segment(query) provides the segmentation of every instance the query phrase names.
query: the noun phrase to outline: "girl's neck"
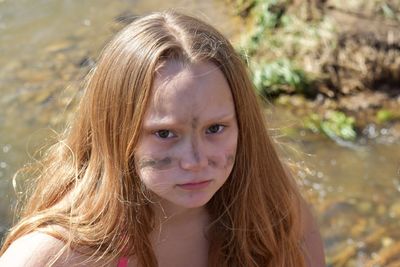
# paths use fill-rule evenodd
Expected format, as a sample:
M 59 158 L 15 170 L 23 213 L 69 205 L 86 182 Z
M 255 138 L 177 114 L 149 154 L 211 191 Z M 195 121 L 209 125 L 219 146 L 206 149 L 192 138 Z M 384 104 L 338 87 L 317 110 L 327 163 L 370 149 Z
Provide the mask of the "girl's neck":
M 152 241 L 156 243 L 168 241 L 172 238 L 177 241 L 181 239 L 192 239 L 205 238 L 205 233 L 209 223 L 209 216 L 205 207 L 191 208 L 180 208 L 172 207 L 167 204 L 161 203 L 154 206 L 155 216 L 155 228 L 152 233 L 151 236 Z
M 160 267 L 181 266 L 203 267 L 208 265 L 208 257 L 209 243 L 206 234 L 207 228 L 209 224 L 209 217 L 205 208 L 183 209 L 176 210 L 172 213 L 164 208 L 164 210 L 159 207 L 157 210 L 155 207 L 155 221 L 156 225 L 154 229 L 150 234 L 150 240 L 156 257 Z

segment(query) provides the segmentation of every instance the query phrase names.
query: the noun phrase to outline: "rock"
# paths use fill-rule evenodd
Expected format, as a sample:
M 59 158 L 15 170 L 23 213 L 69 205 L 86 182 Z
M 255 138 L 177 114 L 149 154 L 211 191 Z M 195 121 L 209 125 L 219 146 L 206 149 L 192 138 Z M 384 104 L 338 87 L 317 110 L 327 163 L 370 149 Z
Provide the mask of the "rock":
M 372 203 L 371 203 L 367 201 L 363 201 L 357 204 L 357 208 L 360 213 L 366 214 L 370 214 L 372 209 Z
M 386 214 L 387 210 L 386 206 L 384 204 L 380 204 L 377 208 L 377 211 L 378 215 L 383 216 Z
M 341 250 L 341 252 L 337 254 L 333 257 L 332 258 L 329 263 L 330 263 L 334 266 L 341 267 L 347 266 L 347 262 L 356 255 L 357 251 L 355 244 L 352 244 Z
M 367 266 L 387 266 L 388 263 L 392 260 L 396 260 L 400 252 L 400 242 L 394 242 L 387 246 L 388 247 L 384 247 L 375 255 L 377 256 L 365 265 Z
M 95 60 L 89 57 L 85 57 L 81 59 L 78 64 L 78 67 L 87 67 L 92 68 L 95 64 Z
M 350 229 L 351 237 L 358 237 L 366 231 L 367 225 L 367 220 L 363 219 L 359 219 Z
M 58 75 L 60 76 L 61 80 L 63 83 L 61 87 L 66 87 L 70 81 L 77 77 L 79 70 L 74 65 L 70 64 L 68 64 L 58 71 Z
M 53 53 L 65 51 L 73 48 L 75 44 L 70 41 L 66 40 L 60 40 L 60 41 L 53 43 L 47 46 L 44 50 L 45 52 L 49 53 Z
M 387 247 L 391 246 L 394 242 L 394 240 L 392 238 L 388 237 L 383 237 L 381 241 L 383 247 Z
M 389 130 L 389 135 L 390 135 L 396 138 L 396 139 L 400 139 L 400 122 L 397 122 L 392 125 L 392 126 Z
M 56 61 L 57 62 L 65 62 L 67 61 L 67 57 L 65 53 L 59 53 L 55 55 L 52 60 Z
M 52 97 L 52 91 L 51 89 L 46 87 L 41 90 L 36 92 L 34 97 L 33 98 L 34 103 L 40 105 L 42 105 L 50 101 L 51 101 Z
M 389 212 L 389 216 L 393 218 L 400 218 L 400 202 L 397 202 L 393 204 L 390 207 Z
M 16 71 L 18 69 L 22 68 L 22 62 L 16 59 L 14 59 L 7 62 L 7 63 L 2 66 L 2 72 L 9 71 Z
M 114 18 L 114 21 L 121 24 L 126 25 L 130 24 L 132 22 L 138 18 L 138 16 L 133 14 L 133 13 L 129 11 L 125 11 Z
M 42 82 L 51 80 L 54 75 L 50 70 L 45 70 L 47 69 L 42 70 L 34 69 L 24 69 L 17 72 L 16 76 L 20 79 L 26 82 L 31 83 L 40 83 Z
M 355 111 L 364 110 L 370 108 L 374 108 L 381 107 L 384 100 L 388 99 L 387 95 L 381 92 L 371 92 L 365 91 L 367 92 L 361 92 L 354 95 L 342 97 L 339 101 L 339 106 L 348 110 L 349 111 Z
M 35 90 L 37 90 L 37 87 L 33 87 L 29 86 L 30 87 L 26 87 L 19 89 L 19 93 L 17 98 L 18 100 L 18 104 L 25 104 L 30 103 L 35 94 Z

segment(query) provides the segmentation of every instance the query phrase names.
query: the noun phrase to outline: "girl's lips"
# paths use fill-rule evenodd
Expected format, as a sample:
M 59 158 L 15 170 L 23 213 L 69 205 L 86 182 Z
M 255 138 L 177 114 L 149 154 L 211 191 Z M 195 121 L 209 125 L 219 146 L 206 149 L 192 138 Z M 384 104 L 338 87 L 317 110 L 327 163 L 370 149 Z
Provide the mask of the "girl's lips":
M 182 184 L 178 184 L 177 186 L 183 189 L 188 190 L 197 190 L 206 188 L 211 182 L 213 180 L 207 180 L 205 181 L 197 182 Z

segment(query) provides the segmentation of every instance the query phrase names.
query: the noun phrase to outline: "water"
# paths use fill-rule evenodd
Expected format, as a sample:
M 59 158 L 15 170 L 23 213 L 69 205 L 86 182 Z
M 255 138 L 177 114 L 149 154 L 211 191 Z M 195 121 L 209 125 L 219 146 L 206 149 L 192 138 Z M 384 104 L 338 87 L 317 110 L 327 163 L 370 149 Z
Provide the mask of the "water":
M 116 30 L 120 28 L 115 18 L 122 15 L 136 15 L 172 7 L 199 15 L 233 38 L 235 33 L 246 30 L 241 22 L 230 14 L 222 0 L 192 1 L 138 1 L 129 0 L 111 1 L 102 0 L 94 1 L 58 1 L 0 0 L 0 151 L 0 234 L 12 224 L 13 210 L 9 208 L 14 205 L 16 198 L 10 179 L 16 170 L 35 157 L 34 153 L 54 136 L 52 129 L 61 130 L 66 120 L 70 117 L 80 95 L 79 84 L 95 60 L 100 50 Z M 289 126 L 281 130 L 289 134 L 278 139 L 286 144 L 282 147 L 285 158 L 299 162 L 300 168 L 297 173 L 303 185 L 302 190 L 312 204 L 320 223 L 329 261 L 337 263 L 343 261 L 349 266 L 363 266 L 378 253 L 400 242 L 399 226 L 400 210 L 398 203 L 400 191 L 398 144 L 379 144 L 371 142 L 364 145 L 340 146 L 326 138 L 291 129 L 298 125 L 295 115 L 276 108 L 269 117 L 272 128 Z M 346 257 L 341 254 L 348 247 L 356 247 L 355 252 Z M 378 232 L 376 239 L 367 237 Z M 380 227 L 387 229 L 380 235 Z
M 296 120 L 296 115 L 286 110 L 276 107 L 267 114 L 274 128 L 281 128 L 280 132 L 287 133 L 277 139 L 283 143 L 282 147 L 284 158 L 297 162 L 300 167 L 297 172 L 304 193 L 313 205 L 314 212 L 317 216 L 324 242 L 328 261 L 333 266 L 385 266 L 390 262 L 399 267 L 400 222 L 400 205 L 398 200 L 400 196 L 400 188 L 399 161 L 398 152 L 400 147 L 398 143 L 380 143 L 363 139 L 351 145 L 341 146 L 323 136 L 313 135 L 303 130 L 292 131 L 302 124 Z M 286 130 L 284 126 L 291 127 Z

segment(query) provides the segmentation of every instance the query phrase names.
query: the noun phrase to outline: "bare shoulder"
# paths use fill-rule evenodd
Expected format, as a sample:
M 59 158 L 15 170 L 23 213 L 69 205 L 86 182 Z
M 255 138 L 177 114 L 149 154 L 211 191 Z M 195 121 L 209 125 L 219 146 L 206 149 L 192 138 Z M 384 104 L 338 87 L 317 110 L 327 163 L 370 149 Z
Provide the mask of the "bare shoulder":
M 306 259 L 308 263 L 308 266 L 313 267 L 325 267 L 325 258 L 323 246 L 323 242 L 318 228 L 318 225 L 312 213 L 312 211 L 308 204 L 304 201 L 302 204 L 301 211 L 303 235 L 303 240 L 302 240 L 304 247 Z
M 66 248 L 64 242 L 48 234 L 36 231 L 29 234 L 25 235 L 14 241 L 0 258 L 0 267 L 10 266 L 19 267 L 27 267 L 48 266 L 53 261 L 55 256 L 60 255 L 52 266 L 56 267 L 73 266 L 77 267 L 90 266 L 97 266 L 104 265 L 97 261 L 97 262 L 87 256 L 78 253 Z
M 10 246 L 5 252 L 0 259 L 0 267 L 7 266 L 45 266 L 64 246 L 63 242 L 47 234 L 36 231 L 23 236 L 14 241 Z

